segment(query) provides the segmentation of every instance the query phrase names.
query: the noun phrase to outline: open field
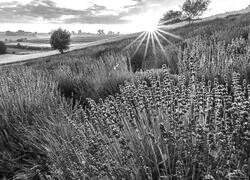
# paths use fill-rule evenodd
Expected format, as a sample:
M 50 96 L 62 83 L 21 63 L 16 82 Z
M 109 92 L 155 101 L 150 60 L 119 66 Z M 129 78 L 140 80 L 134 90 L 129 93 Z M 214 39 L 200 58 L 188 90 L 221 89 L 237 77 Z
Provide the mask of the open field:
M 71 37 L 71 41 L 73 44 L 82 43 L 86 43 L 90 42 L 97 41 L 110 38 L 117 37 L 120 35 L 72 35 Z M 31 39 L 27 41 L 31 43 L 44 44 L 49 44 L 49 36 L 47 38 L 43 38 Z
M 36 43 L 24 42 L 20 42 L 19 44 L 23 46 L 38 47 L 49 47 L 50 48 L 51 47 L 49 43 L 48 44 L 42 43 Z M 17 45 L 18 43 L 17 42 L 13 42 L 11 43 L 6 43 L 7 47 L 9 45 Z
M 0 36 L 0 41 L 5 41 L 7 39 L 8 42 L 16 42 L 17 39 L 25 38 L 32 39 L 37 39 L 37 37 L 33 36 L 7 36 L 3 33 L 1 33 Z
M 22 55 L 31 54 L 41 53 L 47 50 L 32 50 L 24 49 L 8 47 L 6 55 L 7 54 L 9 54 L 9 57 L 13 56 L 13 57 L 18 55 Z M 0 57 L 0 61 L 2 59 L 4 59 L 4 55 L 1 55 Z
M 17 55 L 13 54 L 8 56 L 8 58 L 7 58 L 4 56 L 0 55 L 0 65 L 7 64 L 9 64 L 21 62 L 31 60 L 35 60 L 39 58 L 46 57 L 59 54 L 60 53 L 56 50 L 52 50 L 48 51 L 29 54 L 21 55 Z M 126 35 L 115 37 L 108 39 L 104 39 L 92 42 L 86 43 L 77 44 L 73 44 L 71 45 L 69 50 L 66 51 L 66 53 L 72 51 L 84 49 L 84 48 L 89 47 L 97 46 L 105 44 L 123 40 L 124 39 L 128 39 L 132 37 L 133 39 L 134 35 L 133 34 L 131 35 Z M 37 47 L 39 47 L 39 43 L 38 46 L 34 46 Z M 21 42 L 20 44 L 22 44 Z M 25 44 L 24 42 L 23 44 Z M 43 45 L 42 47 L 44 47 Z
M 15 63 L 0 67 L 0 178 L 13 179 L 101 179 L 154 180 L 162 179 L 173 180 L 201 180 L 205 179 L 248 180 L 250 176 L 250 69 L 250 13 L 215 19 L 178 27 L 168 30 L 182 37 L 182 41 L 166 35 L 157 42 L 163 46 L 154 46 L 153 41 L 147 45 L 147 39 L 139 40 L 127 47 L 139 34 L 135 34 L 88 43 L 84 45 L 72 47 L 70 51 L 64 54 L 59 54 L 55 51 L 45 52 L 50 54 L 35 57 L 24 55 L 27 59 L 19 59 L 22 63 Z M 9 63 L 7 54 L 4 58 Z M 173 43 L 166 42 L 166 38 Z
M 7 39 L 8 42 L 16 42 L 18 38 L 19 39 L 26 38 L 29 40 L 42 39 L 47 39 L 49 38 L 49 34 L 44 33 L 42 34 L 38 34 L 34 36 L 30 35 L 26 35 L 25 37 L 25 35 L 13 36 L 6 36 L 5 33 L 1 32 L 0 35 L 0 41 L 5 41 Z
M 45 33 L 43 34 L 38 34 L 34 36 L 7 36 L 3 33 L 0 33 L 0 41 L 5 41 L 7 38 L 8 42 L 10 42 L 15 43 L 18 39 L 27 38 L 27 43 L 44 44 L 49 44 L 49 41 L 50 35 Z M 104 39 L 106 39 L 121 36 L 116 34 L 112 35 L 101 35 L 89 34 L 91 35 L 85 34 L 79 35 L 75 34 L 77 35 L 71 35 L 71 40 L 73 44 L 82 43 L 84 43 L 96 41 Z
M 0 55 L 0 65 L 9 63 L 18 62 L 35 59 L 42 57 L 44 57 L 54 55 L 60 53 L 57 51 L 53 51 L 51 50 L 48 38 L 44 38 L 42 39 L 36 38 L 38 39 L 34 39 L 34 41 L 30 42 L 11 42 L 6 44 L 9 48 L 8 47 L 7 53 L 11 54 L 13 55 L 8 55 L 7 59 L 6 56 Z M 132 35 L 120 35 L 122 36 L 114 35 L 108 35 L 102 36 L 92 35 L 88 35 L 86 40 L 83 39 L 87 36 L 74 36 L 71 41 L 70 48 L 67 52 L 71 51 L 84 48 L 91 46 L 102 45 L 100 44 L 111 42 L 125 38 L 125 39 L 131 36 Z M 22 47 L 18 47 L 17 45 L 18 44 Z M 76 38 L 79 37 L 79 39 Z

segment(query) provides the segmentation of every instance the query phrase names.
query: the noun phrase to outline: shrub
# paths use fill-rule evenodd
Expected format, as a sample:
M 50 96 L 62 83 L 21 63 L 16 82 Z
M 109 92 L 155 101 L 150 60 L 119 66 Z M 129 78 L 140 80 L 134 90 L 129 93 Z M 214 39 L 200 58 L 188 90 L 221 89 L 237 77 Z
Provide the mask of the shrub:
M 26 42 L 27 40 L 27 38 L 21 38 L 16 40 L 18 42 Z
M 51 36 L 50 38 L 50 42 L 51 46 L 53 49 L 57 49 L 59 50 L 62 55 L 63 53 L 63 51 L 69 49 L 70 39 L 70 32 L 66 31 L 68 30 L 62 30 L 60 27 L 59 29 L 54 31 Z
M 7 48 L 4 42 L 0 41 L 0 54 L 2 54 L 6 53 L 6 50 Z

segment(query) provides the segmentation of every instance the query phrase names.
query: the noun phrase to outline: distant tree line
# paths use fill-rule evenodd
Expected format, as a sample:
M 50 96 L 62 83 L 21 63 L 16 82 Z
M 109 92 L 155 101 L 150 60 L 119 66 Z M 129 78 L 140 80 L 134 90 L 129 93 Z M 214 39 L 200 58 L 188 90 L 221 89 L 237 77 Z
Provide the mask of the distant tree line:
M 32 32 L 28 32 L 21 30 L 19 30 L 15 32 L 11 31 L 6 31 L 5 34 L 7 36 L 36 36 L 37 32 L 33 33 Z
M 116 32 L 116 33 L 112 31 L 108 31 L 107 35 L 119 35 L 120 33 L 121 32 Z M 105 33 L 103 29 L 99 29 L 97 32 L 97 35 L 105 35 Z

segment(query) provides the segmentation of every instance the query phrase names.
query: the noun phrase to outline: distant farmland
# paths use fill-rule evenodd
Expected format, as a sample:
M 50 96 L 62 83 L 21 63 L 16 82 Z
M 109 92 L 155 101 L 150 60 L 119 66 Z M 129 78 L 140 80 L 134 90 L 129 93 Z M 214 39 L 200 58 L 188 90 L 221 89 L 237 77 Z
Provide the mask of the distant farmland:
M 71 38 L 71 42 L 74 43 L 84 43 L 96 41 L 109 38 L 116 37 L 120 35 L 72 35 Z M 31 39 L 27 41 L 31 43 L 44 44 L 49 44 L 49 36 L 47 38 L 43 38 Z

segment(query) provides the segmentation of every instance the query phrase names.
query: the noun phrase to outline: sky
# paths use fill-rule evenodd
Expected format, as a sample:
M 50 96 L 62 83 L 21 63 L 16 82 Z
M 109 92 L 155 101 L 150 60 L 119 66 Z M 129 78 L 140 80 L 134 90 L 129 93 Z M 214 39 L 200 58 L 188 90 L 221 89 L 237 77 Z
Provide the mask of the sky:
M 12 0 L 0 0 L 0 31 L 5 31 L 9 30 L 13 31 L 22 30 L 34 32 L 48 32 L 60 27 L 68 30 L 77 32 L 80 28 L 82 32 L 97 32 L 98 29 L 104 29 L 105 32 L 111 31 L 123 33 L 129 33 L 142 31 L 146 29 L 150 26 L 156 25 L 163 13 L 169 10 L 179 10 L 181 5 L 185 0 Z M 239 10 L 245 8 L 250 4 L 250 0 L 211 0 L 208 10 L 203 16 L 208 16 L 235 10 Z

